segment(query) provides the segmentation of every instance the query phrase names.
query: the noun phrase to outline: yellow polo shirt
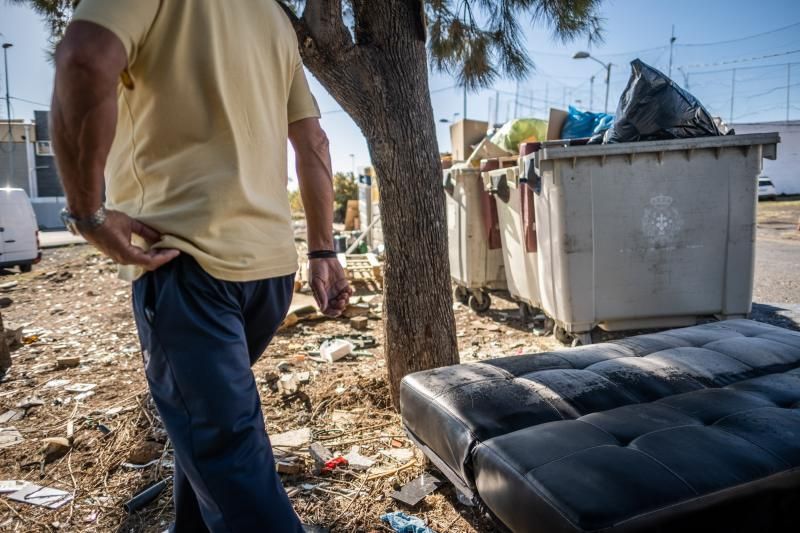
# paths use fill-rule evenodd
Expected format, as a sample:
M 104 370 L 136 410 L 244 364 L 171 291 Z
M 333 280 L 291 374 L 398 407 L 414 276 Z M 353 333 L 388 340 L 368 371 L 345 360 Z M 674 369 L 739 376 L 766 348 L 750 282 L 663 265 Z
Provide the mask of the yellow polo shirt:
M 128 56 L 128 69 L 121 78 L 117 130 L 106 168 L 107 208 L 120 210 L 165 234 L 158 247 L 176 248 L 194 257 L 209 274 L 222 280 L 247 281 L 286 275 L 297 271 L 297 260 L 287 196 L 287 151 L 288 123 L 320 115 L 304 74 L 296 37 L 289 20 L 275 0 L 224 1 L 220 0 L 81 0 L 72 19 L 93 22 L 113 32 L 122 41 Z M 133 279 L 142 273 L 123 268 L 123 277 Z

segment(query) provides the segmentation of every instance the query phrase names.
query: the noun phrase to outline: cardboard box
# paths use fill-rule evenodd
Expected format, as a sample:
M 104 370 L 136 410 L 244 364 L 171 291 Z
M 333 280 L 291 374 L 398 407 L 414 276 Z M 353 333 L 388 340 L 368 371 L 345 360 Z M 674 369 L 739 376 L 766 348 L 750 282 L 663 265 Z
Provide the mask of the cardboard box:
M 455 123 L 450 126 L 451 141 L 452 149 L 452 161 L 465 161 L 472 153 L 472 147 L 485 138 L 488 128 L 488 122 L 472 120 L 467 119 Z
M 547 136 L 547 140 L 557 140 L 561 139 L 561 133 L 565 122 L 568 116 L 568 112 L 557 108 L 550 108 L 548 121 Z

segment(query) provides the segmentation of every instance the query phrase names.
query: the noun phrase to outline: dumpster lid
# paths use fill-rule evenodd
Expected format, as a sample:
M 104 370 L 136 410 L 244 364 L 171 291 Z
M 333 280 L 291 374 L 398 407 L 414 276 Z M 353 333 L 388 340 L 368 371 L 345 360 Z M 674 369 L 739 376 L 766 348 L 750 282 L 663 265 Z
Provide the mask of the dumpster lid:
M 712 148 L 733 148 L 757 145 L 775 145 L 780 142 L 780 135 L 776 132 L 770 133 L 761 133 L 664 140 L 576 146 L 564 146 L 561 142 L 551 141 L 544 144 L 539 154 L 539 160 L 569 159 L 583 157 L 600 157 L 618 155 L 626 155 L 656 152 L 703 149 Z M 775 150 L 764 152 L 764 157 L 775 160 Z

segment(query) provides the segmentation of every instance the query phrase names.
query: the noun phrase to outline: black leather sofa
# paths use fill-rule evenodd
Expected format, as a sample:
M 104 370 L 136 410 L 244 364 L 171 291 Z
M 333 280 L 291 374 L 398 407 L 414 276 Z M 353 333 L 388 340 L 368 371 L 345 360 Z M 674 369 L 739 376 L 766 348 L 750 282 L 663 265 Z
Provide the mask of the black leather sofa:
M 466 497 L 481 503 L 512 532 L 666 531 L 800 531 L 800 333 L 748 320 L 731 320 L 560 351 L 509 357 L 436 369 L 407 376 L 401 386 L 401 413 L 408 434 Z

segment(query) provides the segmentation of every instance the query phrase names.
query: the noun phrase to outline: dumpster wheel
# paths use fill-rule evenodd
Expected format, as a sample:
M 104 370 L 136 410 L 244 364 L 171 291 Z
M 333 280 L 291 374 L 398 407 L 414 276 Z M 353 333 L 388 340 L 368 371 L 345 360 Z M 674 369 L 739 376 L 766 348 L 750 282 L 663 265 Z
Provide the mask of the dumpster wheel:
M 491 304 L 491 297 L 487 292 L 483 291 L 474 291 L 470 294 L 468 303 L 470 308 L 477 313 L 481 313 L 486 311 L 490 308 Z
M 453 297 L 455 301 L 460 303 L 464 305 L 467 305 L 469 301 L 470 295 L 469 291 L 465 287 L 457 285 L 453 291 Z

